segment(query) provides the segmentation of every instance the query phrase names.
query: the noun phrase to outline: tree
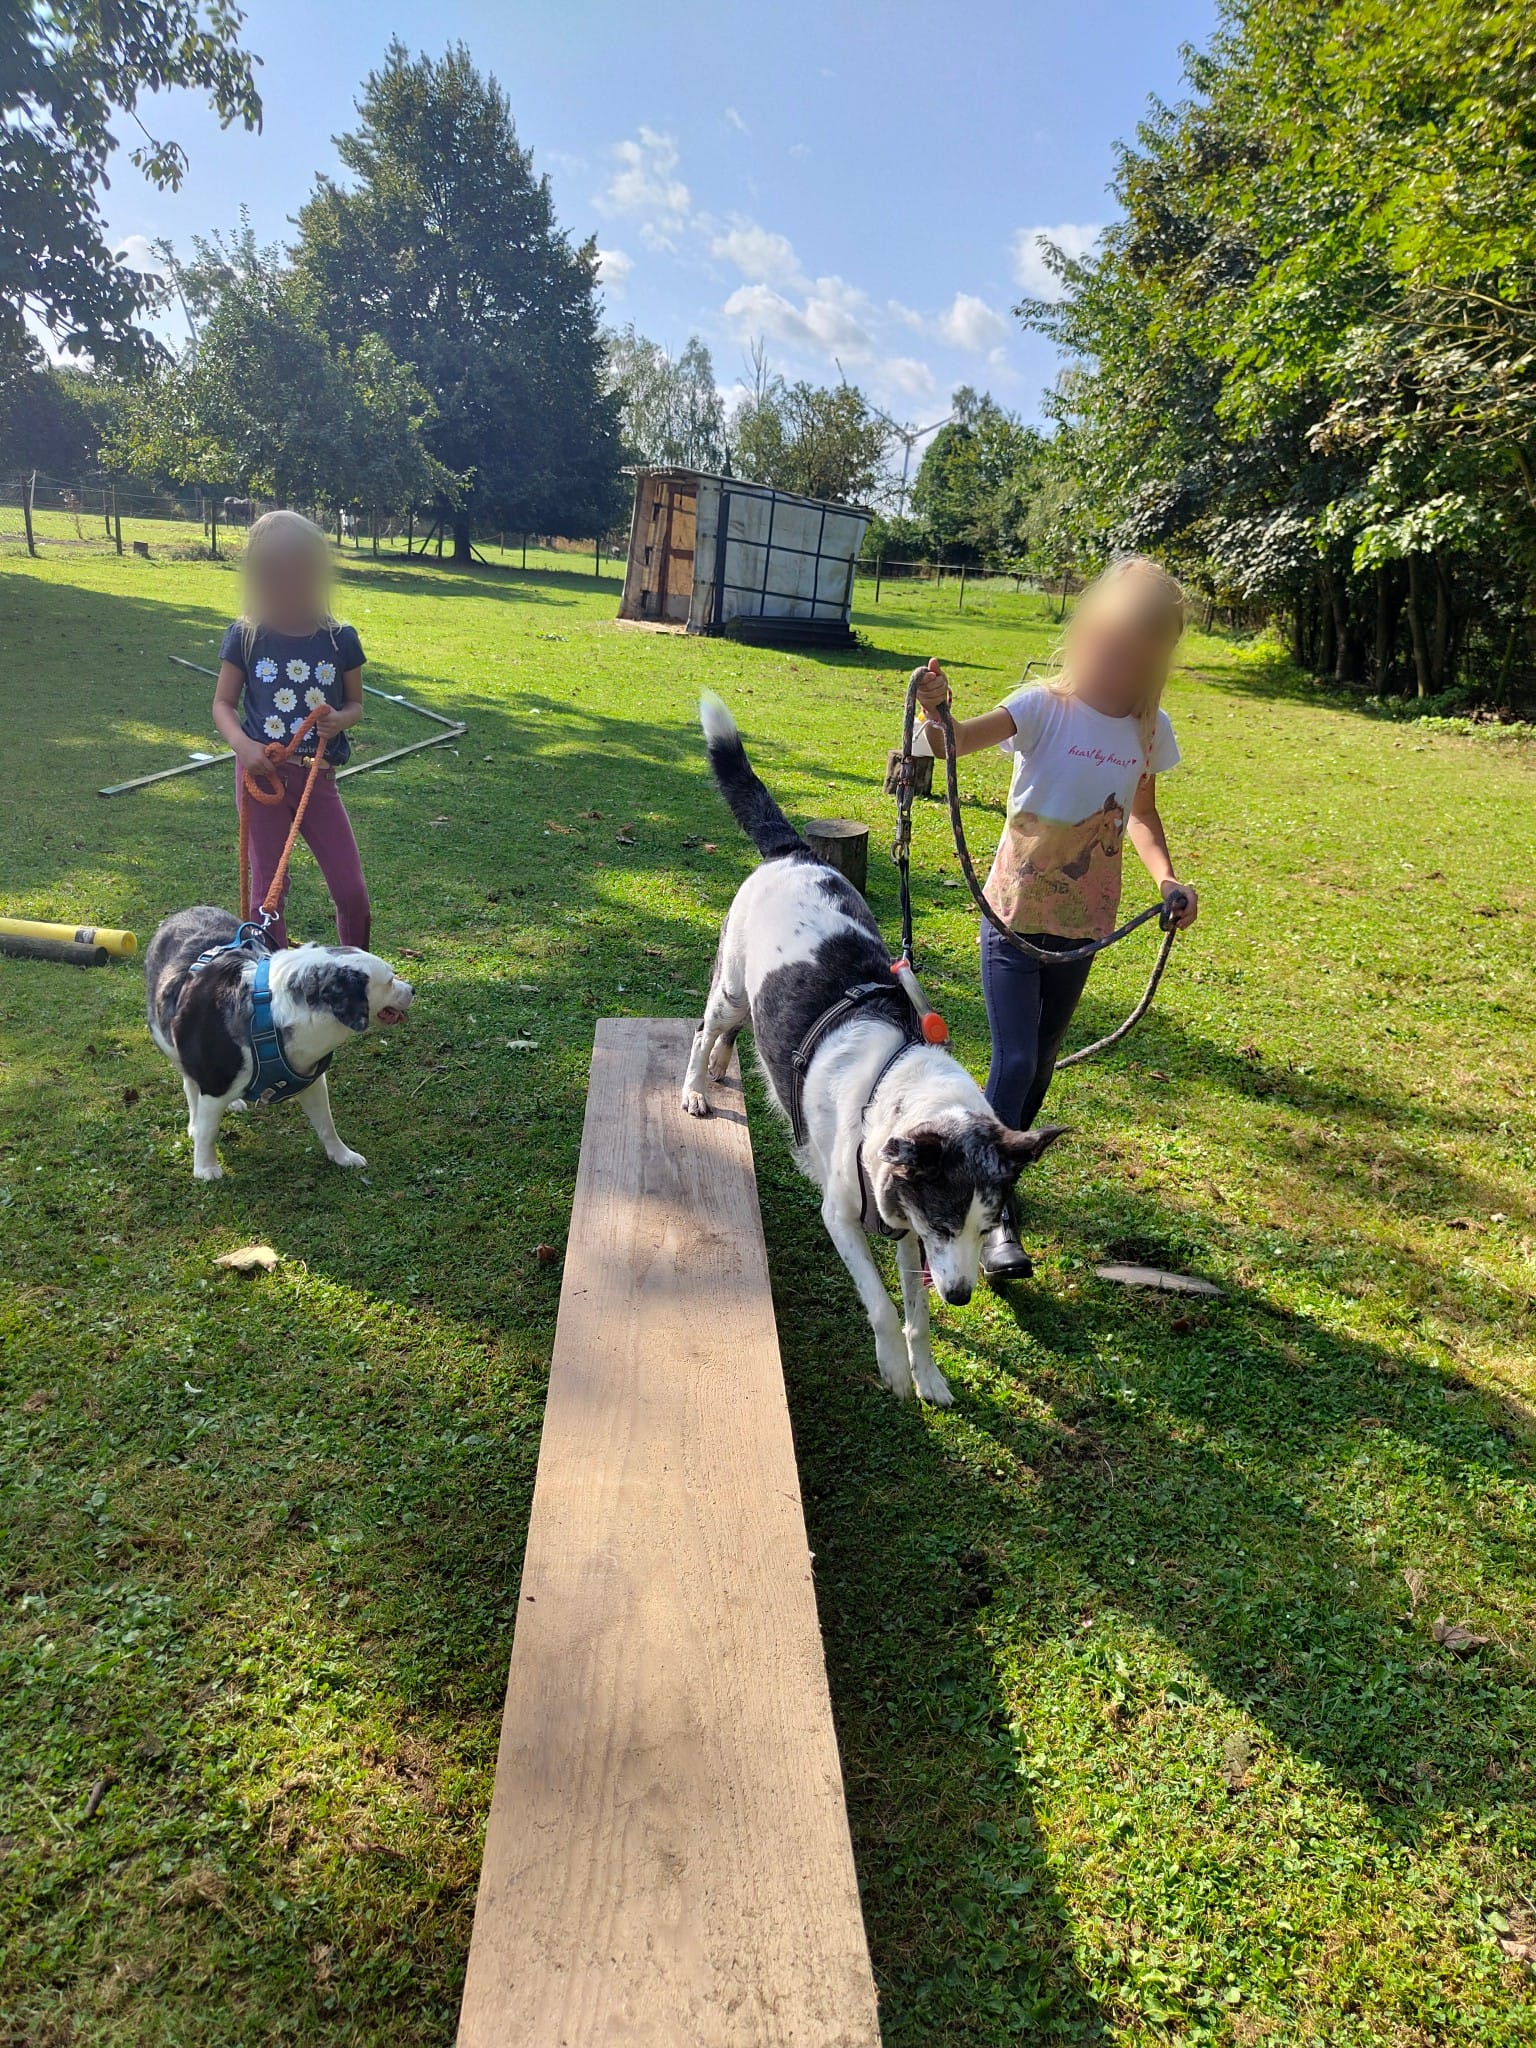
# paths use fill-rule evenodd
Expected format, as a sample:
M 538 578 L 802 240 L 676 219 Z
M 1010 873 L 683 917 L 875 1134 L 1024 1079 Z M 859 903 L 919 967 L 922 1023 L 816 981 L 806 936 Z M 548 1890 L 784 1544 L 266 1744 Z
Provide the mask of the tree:
M 641 464 L 719 470 L 724 458 L 724 410 L 708 348 L 694 335 L 677 359 L 629 325 L 606 336 L 608 386 L 620 397 L 621 433 L 627 458 Z
M 410 55 L 394 40 L 382 67 L 366 79 L 358 127 L 338 139 L 338 152 L 353 181 L 347 188 L 323 176 L 300 214 L 296 257 L 333 339 L 351 350 L 375 334 L 413 371 L 432 401 L 425 435 L 434 458 L 461 486 L 440 501 L 454 528 L 454 560 L 468 562 L 476 522 L 585 534 L 607 532 L 622 511 L 617 396 L 605 390 L 595 243 L 573 247 L 555 222 L 549 187 L 517 140 L 506 96 L 494 80 L 481 77 L 460 45 L 439 61 Z
M 730 449 L 736 472 L 756 482 L 810 496 L 850 502 L 866 499 L 875 491 L 883 471 L 890 429 L 853 386 L 815 387 L 804 381 L 790 385 L 769 370 L 761 348 L 754 355 L 754 386 L 739 403 L 730 423 Z
M 141 99 L 175 87 L 205 94 L 224 124 L 258 128 L 262 114 L 250 57 L 237 42 L 244 15 L 229 1 L 149 0 L 0 0 L 0 356 L 17 362 L 27 356 L 27 316 L 41 322 L 65 351 L 130 365 L 143 360 L 152 343 L 137 321 L 159 301 L 159 280 L 120 263 L 108 245 L 98 199 L 116 143 L 110 124 L 119 112 L 140 126 Z M 145 140 L 130 151 L 130 161 L 157 187 L 176 190 L 188 165 L 180 145 L 144 132 Z
M 138 473 L 164 474 L 179 482 L 232 483 L 282 503 L 397 508 L 453 487 L 424 449 L 423 430 L 431 408 L 424 391 L 377 336 L 363 336 L 353 349 L 337 349 L 319 326 L 311 281 L 285 266 L 277 247 L 259 248 L 246 221 L 230 240 L 197 241 L 195 260 L 177 270 L 176 282 L 196 329 L 185 350 L 130 390 L 110 455 Z
M 1431 695 L 1466 680 L 1500 693 L 1520 665 L 1536 681 L 1536 184 L 1536 122 L 1529 82 L 1536 69 L 1536 18 L 1515 0 L 1352 0 L 1302 10 L 1278 0 L 1227 0 L 1213 44 L 1188 58 L 1189 99 L 1175 109 L 1155 105 L 1116 169 L 1121 215 L 1089 262 L 1057 261 L 1062 296 L 1019 309 L 1078 362 L 1051 405 L 1074 468 L 1076 513 L 1097 548 L 1153 546 L 1208 587 L 1267 601 L 1286 618 L 1297 659 L 1336 680 Z
M 955 419 L 940 430 L 926 450 L 912 492 L 912 513 L 927 529 L 939 559 L 974 564 L 1017 556 L 1024 551 L 1031 473 L 1041 450 L 1041 437 L 987 397 L 962 386 L 952 401 Z

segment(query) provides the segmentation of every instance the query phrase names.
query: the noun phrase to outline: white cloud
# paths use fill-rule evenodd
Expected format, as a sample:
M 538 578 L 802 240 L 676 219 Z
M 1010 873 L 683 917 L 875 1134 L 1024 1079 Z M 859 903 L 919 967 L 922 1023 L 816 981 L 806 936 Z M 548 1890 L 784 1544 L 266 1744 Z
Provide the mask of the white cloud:
M 809 158 L 813 153 L 811 146 L 807 144 L 797 142 L 789 147 L 788 154 L 792 159 L 801 160 Z
M 724 119 L 727 124 L 736 131 L 744 135 L 750 133 L 749 126 L 739 112 L 734 106 L 727 106 L 724 110 Z
M 134 271 L 163 277 L 168 274 L 165 264 L 153 251 L 149 238 L 139 233 L 133 233 L 124 237 L 115 249 L 115 256 L 125 267 Z
M 937 321 L 937 331 L 944 339 L 960 349 L 976 353 L 987 353 L 997 348 L 1007 336 L 1007 325 L 1002 316 L 977 296 L 958 291 L 951 306 Z
M 782 235 L 764 229 L 742 216 L 732 216 L 731 224 L 725 232 L 715 235 L 710 242 L 711 253 L 734 264 L 749 280 L 800 289 L 806 281 L 791 243 Z
M 1057 244 L 1068 257 L 1077 260 L 1089 255 L 1103 232 L 1102 224 L 1082 223 L 1061 223 L 1053 226 L 1040 225 L 1021 229 L 1015 234 L 1012 250 L 1014 276 L 1029 296 L 1045 299 L 1059 298 L 1061 291 L 1061 282 L 1047 266 L 1041 245 L 1047 242 Z
M 634 259 L 623 250 L 598 248 L 597 255 L 599 277 L 602 284 L 614 295 L 623 295 L 634 266 Z
M 887 309 L 893 318 L 915 331 L 923 331 L 927 325 L 921 313 L 892 298 L 887 303 Z
M 863 293 L 837 276 L 817 279 L 806 292 L 800 305 L 762 281 L 741 287 L 729 296 L 722 310 L 740 338 L 748 341 L 760 335 L 829 360 L 842 356 L 855 363 L 871 360 L 875 348 L 866 324 L 867 302 Z
M 615 145 L 612 153 L 618 166 L 598 203 L 606 211 L 637 216 L 659 227 L 662 232 L 682 225 L 692 208 L 688 185 L 675 175 L 680 160 L 675 138 L 642 125 L 633 139 L 626 139 Z
M 910 357 L 892 357 L 884 360 L 876 367 L 875 378 L 881 385 L 898 393 L 905 399 L 930 400 L 936 396 L 938 387 L 934 374 L 926 362 Z

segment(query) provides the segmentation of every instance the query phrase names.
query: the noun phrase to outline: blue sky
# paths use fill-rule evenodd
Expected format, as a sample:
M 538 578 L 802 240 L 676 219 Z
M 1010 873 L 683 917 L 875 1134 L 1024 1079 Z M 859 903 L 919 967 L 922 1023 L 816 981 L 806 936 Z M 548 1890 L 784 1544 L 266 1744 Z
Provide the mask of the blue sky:
M 1033 237 L 1042 230 L 1081 246 L 1106 218 L 1115 141 L 1131 136 L 1150 95 L 1177 96 L 1182 43 L 1205 41 L 1215 23 L 1213 0 L 1079 0 L 1075 7 L 987 0 L 960 7 L 929 0 L 780 0 L 778 5 L 673 0 L 662 8 L 583 0 L 495 5 L 453 0 L 408 11 L 358 0 L 249 0 L 247 44 L 263 58 L 264 133 L 221 132 L 206 111 L 181 95 L 146 106 L 147 123 L 187 146 L 192 169 L 179 195 L 147 189 L 121 156 L 105 206 L 111 231 L 134 253 L 158 235 L 176 242 L 232 224 L 244 202 L 262 240 L 283 239 L 319 168 L 336 168 L 331 136 L 350 124 L 357 85 L 396 31 L 414 52 L 461 40 L 508 91 L 520 137 L 550 177 L 561 225 L 603 249 L 606 313 L 676 350 L 696 331 L 709 343 L 723 388 L 738 379 L 755 335 L 785 374 L 835 381 L 837 364 L 897 418 L 920 425 L 945 413 L 953 387 L 969 382 L 1030 418 L 1056 368 L 1050 348 L 1020 329 L 1008 310 L 1024 291 L 1046 288 Z

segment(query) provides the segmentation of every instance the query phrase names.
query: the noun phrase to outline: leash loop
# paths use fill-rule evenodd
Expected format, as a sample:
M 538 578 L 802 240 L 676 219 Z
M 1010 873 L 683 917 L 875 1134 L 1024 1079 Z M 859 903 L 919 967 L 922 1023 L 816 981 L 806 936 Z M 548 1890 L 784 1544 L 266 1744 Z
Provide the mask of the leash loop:
M 322 703 L 310 711 L 287 743 L 273 742 L 264 747 L 265 765 L 259 770 L 241 769 L 243 793 L 248 798 L 270 807 L 285 801 L 286 791 L 279 770 L 296 755 L 307 737 L 331 706 Z M 265 936 L 279 914 L 292 855 L 310 798 L 324 765 L 325 747 L 317 741 L 307 778 L 283 850 L 259 910 L 261 936 Z M 251 920 L 248 812 L 244 803 L 239 806 L 238 854 L 239 878 L 239 913 L 244 930 Z

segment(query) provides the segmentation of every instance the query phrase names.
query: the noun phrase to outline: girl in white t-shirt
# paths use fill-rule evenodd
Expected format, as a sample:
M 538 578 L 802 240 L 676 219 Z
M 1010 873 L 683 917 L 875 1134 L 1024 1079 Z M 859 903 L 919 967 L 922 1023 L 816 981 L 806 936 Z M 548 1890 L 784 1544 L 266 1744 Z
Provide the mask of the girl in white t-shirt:
M 1175 922 L 1186 927 L 1197 915 L 1196 891 L 1176 877 L 1155 797 L 1156 776 L 1176 766 L 1180 754 L 1160 699 L 1186 616 L 1179 582 L 1145 557 L 1118 560 L 1084 590 L 1065 632 L 1059 673 L 1046 683 L 1020 688 L 993 711 L 954 723 L 957 754 L 994 746 L 1014 757 L 1006 824 L 986 885 L 987 902 L 1008 926 L 1048 951 L 1068 951 L 1114 930 L 1121 892 L 1121 842 L 1126 836 L 1165 898 L 1177 890 L 1185 899 Z M 1013 1128 L 1028 1129 L 1040 1111 L 1063 1039 L 1089 974 L 1091 959 L 1049 965 L 1018 951 L 983 920 L 981 931 L 982 980 L 993 1046 L 985 1094 L 999 1117 Z M 1033 1267 L 1009 1219 L 990 1234 L 983 1248 L 983 1270 L 993 1279 L 1027 1278 Z M 923 739 L 934 754 L 944 753 L 944 732 L 932 712 L 951 696 L 948 681 L 936 659 L 920 675 L 917 694 L 924 711 Z

